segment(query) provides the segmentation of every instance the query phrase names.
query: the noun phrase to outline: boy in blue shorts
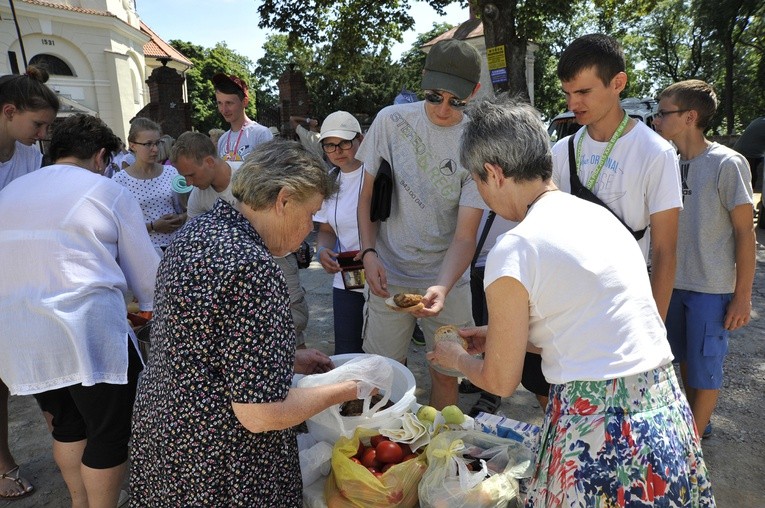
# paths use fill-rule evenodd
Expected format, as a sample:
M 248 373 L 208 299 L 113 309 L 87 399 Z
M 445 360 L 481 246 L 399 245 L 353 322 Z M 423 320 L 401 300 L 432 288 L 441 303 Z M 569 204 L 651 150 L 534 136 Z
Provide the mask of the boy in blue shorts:
M 755 237 L 753 225 L 753 195 L 750 169 L 744 157 L 731 149 L 706 139 L 704 135 L 716 110 L 717 98 L 711 86 L 700 80 L 689 80 L 670 85 L 659 95 L 659 111 L 654 121 L 655 128 L 664 138 L 675 143 L 680 155 L 680 166 L 684 209 L 680 212 L 677 244 L 677 264 L 675 282 L 666 322 L 669 340 L 676 360 L 680 362 L 682 378 L 698 431 L 703 430 L 703 438 L 711 434 L 711 417 L 722 385 L 723 363 L 728 350 L 728 333 L 746 325 L 750 321 L 751 297 L 755 266 Z

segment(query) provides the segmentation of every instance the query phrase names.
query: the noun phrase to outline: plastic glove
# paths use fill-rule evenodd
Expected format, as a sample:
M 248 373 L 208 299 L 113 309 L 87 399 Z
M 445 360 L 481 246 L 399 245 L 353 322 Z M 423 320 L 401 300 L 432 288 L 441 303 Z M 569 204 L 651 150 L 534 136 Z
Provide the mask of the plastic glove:
M 298 386 L 303 387 L 325 385 L 350 380 L 357 380 L 357 395 L 359 399 L 369 399 L 375 388 L 384 394 L 383 404 L 389 399 L 393 382 L 393 368 L 387 359 L 378 355 L 360 355 L 324 374 L 306 376 L 298 382 Z

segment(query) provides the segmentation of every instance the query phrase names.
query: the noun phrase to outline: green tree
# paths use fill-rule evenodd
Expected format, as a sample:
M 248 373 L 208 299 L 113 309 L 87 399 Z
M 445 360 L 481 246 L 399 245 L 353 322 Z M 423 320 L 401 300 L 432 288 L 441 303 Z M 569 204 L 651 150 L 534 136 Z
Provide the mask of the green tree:
M 171 40 L 170 44 L 192 61 L 193 65 L 186 75 L 189 100 L 191 107 L 192 127 L 203 132 L 216 127 L 228 129 L 228 125 L 218 113 L 215 99 L 214 88 L 210 78 L 220 72 L 236 75 L 247 81 L 250 86 L 250 100 L 247 110 L 247 115 L 253 119 L 256 114 L 255 101 L 256 93 L 252 62 L 248 58 L 238 54 L 229 48 L 223 43 L 218 43 L 212 48 L 207 48 L 188 42 L 177 40 Z
M 711 56 L 708 40 L 704 38 L 700 27 L 695 23 L 689 0 L 666 0 L 659 3 L 654 11 L 640 23 L 641 32 L 644 36 L 634 38 L 635 47 L 643 58 L 650 76 L 655 76 L 657 88 L 660 89 L 674 82 L 702 75 L 710 75 L 707 63 Z
M 752 24 L 759 20 L 760 24 L 765 13 L 765 3 L 760 0 L 693 0 L 692 7 L 697 21 L 704 32 L 709 34 L 710 40 L 716 42 L 722 50 L 722 59 L 724 66 L 724 82 L 722 96 L 722 105 L 728 134 L 732 134 L 735 129 L 735 100 L 736 90 L 735 75 L 736 63 L 745 58 L 745 53 L 751 50 L 751 46 L 747 46 L 745 42 L 755 40 L 750 34 L 753 26 L 757 30 L 757 24 Z
M 453 28 L 453 25 L 446 23 L 434 23 L 431 30 L 418 35 L 411 48 L 402 54 L 398 61 L 401 73 L 400 80 L 400 87 L 405 88 L 411 91 L 419 91 L 426 55 L 421 49 L 423 45 L 449 30 Z
M 313 70 L 315 59 L 314 50 L 298 41 L 290 44 L 288 36 L 284 34 L 270 34 L 263 45 L 264 56 L 257 60 L 255 72 L 260 90 L 267 90 L 271 93 L 278 95 L 278 90 L 276 86 L 278 80 L 290 64 L 307 73 Z
M 364 0 L 264 0 L 259 8 L 261 28 L 268 28 L 287 33 L 290 41 L 300 40 L 308 44 L 326 44 L 326 70 L 342 73 L 350 71 L 369 55 L 378 55 L 394 41 L 401 41 L 401 34 L 413 26 L 409 1 L 383 0 L 375 2 Z M 535 2 L 516 0 L 472 0 L 472 8 L 482 16 L 487 47 L 504 47 L 506 55 L 508 80 L 505 88 L 517 93 L 527 94 L 525 75 L 525 61 L 528 41 L 539 38 L 544 32 L 549 21 L 568 19 L 576 2 L 561 2 L 557 0 L 539 0 Z M 425 0 L 427 4 L 439 12 L 454 0 Z
M 403 33 L 414 26 L 414 21 L 409 12 L 409 0 L 379 0 L 375 1 L 361 0 L 263 0 L 258 9 L 261 19 L 258 26 L 287 34 L 291 45 L 299 40 L 311 47 L 323 47 L 327 66 L 343 72 L 357 65 L 369 54 L 379 54 L 382 49 L 391 47 L 392 41 L 401 41 Z M 428 4 L 442 15 L 444 7 L 455 0 L 427 0 Z

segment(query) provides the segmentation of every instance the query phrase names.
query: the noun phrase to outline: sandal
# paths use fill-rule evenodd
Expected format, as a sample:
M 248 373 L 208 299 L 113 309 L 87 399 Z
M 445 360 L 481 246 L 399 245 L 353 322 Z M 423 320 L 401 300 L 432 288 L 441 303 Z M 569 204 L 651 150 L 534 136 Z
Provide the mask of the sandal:
M 466 378 L 463 378 L 459 384 L 458 389 L 459 393 L 465 394 L 476 393 L 483 391 L 476 386 Z
M 0 481 L 5 480 L 9 480 L 15 482 L 18 487 L 22 489 L 22 492 L 14 495 L 6 495 L 0 494 L 0 499 L 9 501 L 21 499 L 28 496 L 34 492 L 34 488 L 31 484 L 27 487 L 25 486 L 24 481 L 20 476 L 19 470 L 19 466 L 17 466 L 3 474 L 0 474 Z
M 482 391 L 480 396 L 469 412 L 469 416 L 475 418 L 480 413 L 494 414 L 498 409 L 501 403 L 501 397 L 488 392 Z

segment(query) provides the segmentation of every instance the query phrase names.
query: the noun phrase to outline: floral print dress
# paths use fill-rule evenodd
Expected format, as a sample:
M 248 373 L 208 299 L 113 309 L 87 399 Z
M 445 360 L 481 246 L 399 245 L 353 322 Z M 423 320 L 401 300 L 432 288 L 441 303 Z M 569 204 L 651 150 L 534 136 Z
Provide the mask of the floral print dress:
M 672 365 L 667 365 L 644 373 L 605 381 L 577 381 L 552 386 L 542 431 L 535 474 L 529 486 L 526 507 L 568 508 L 667 507 L 707 508 L 716 506 L 690 408 L 679 387 Z
M 257 232 L 239 212 L 220 199 L 212 210 L 186 225 L 167 250 L 159 267 L 149 363 L 140 383 L 134 409 L 130 475 L 131 507 L 302 506 L 302 488 L 295 431 L 291 430 L 251 433 L 242 426 L 232 411 L 232 403 L 266 403 L 284 400 L 288 394 L 294 367 L 295 336 L 285 279 Z

